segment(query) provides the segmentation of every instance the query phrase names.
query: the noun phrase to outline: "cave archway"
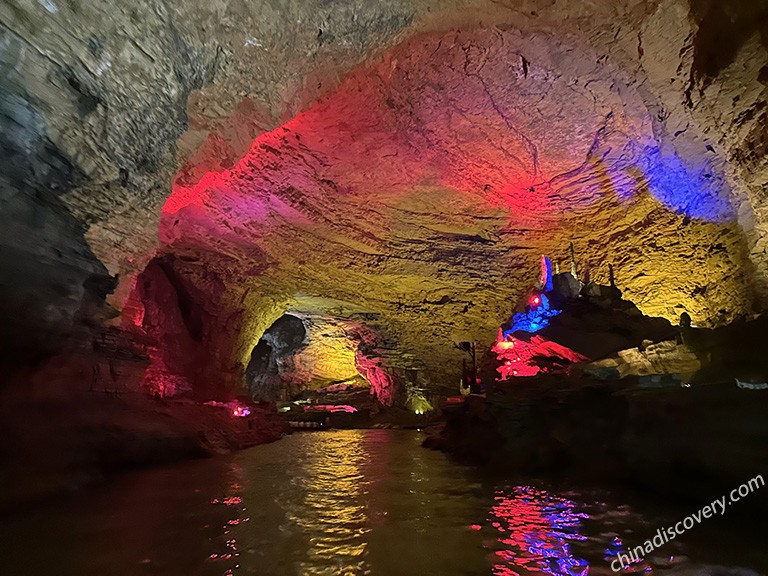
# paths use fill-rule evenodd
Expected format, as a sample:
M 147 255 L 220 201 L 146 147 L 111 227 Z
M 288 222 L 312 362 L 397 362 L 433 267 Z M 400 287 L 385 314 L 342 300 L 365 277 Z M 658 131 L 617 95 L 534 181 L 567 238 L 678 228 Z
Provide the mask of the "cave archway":
M 259 401 L 268 401 L 285 400 L 290 394 L 289 386 L 291 381 L 285 377 L 290 371 L 293 360 L 293 355 L 304 346 L 307 332 L 301 319 L 291 314 L 284 314 L 267 329 L 251 352 L 251 357 L 245 372 L 246 380 L 246 385 L 252 398 Z
M 391 405 L 395 400 L 398 379 L 395 375 L 396 369 L 391 363 L 384 337 L 363 321 L 359 313 L 341 317 L 300 306 L 281 316 L 266 330 L 251 351 L 245 374 L 246 386 L 252 398 L 260 401 L 295 400 L 308 393 L 338 392 L 345 390 L 367 391 L 380 405 Z
M 540 253 L 562 261 L 570 239 L 598 277 L 613 260 L 621 288 L 644 312 L 676 319 L 684 307 L 698 324 L 721 324 L 764 307 L 768 261 L 765 248 L 765 35 L 757 28 L 765 2 L 667 0 L 641 7 L 637 2 L 583 3 L 532 0 L 526 7 L 487 0 L 470 3 L 378 2 L 339 12 L 332 3 L 308 10 L 303 2 L 284 2 L 286 14 L 242 14 L 237 3 L 209 13 L 193 3 L 174 6 L 172 19 L 159 9 L 136 21 L 127 14 L 110 14 L 119 29 L 158 39 L 158 53 L 139 67 L 111 31 L 104 34 L 104 47 L 88 55 L 73 47 L 91 45 L 89 26 L 71 26 L 71 43 L 24 24 L 38 20 L 31 3 L 10 15 L 9 62 L 17 71 L 7 113 L 27 136 L 17 152 L 5 155 L 20 166 L 6 171 L 13 189 L 30 185 L 53 165 L 60 177 L 32 189 L 51 187 L 85 231 L 45 234 L 38 251 L 28 253 L 51 288 L 29 302 L 30 331 L 71 325 L 83 287 L 80 272 L 63 281 L 65 269 L 121 275 L 112 304 L 122 309 L 134 278 L 157 253 L 192 254 L 212 322 L 211 382 L 228 373 L 239 387 L 250 350 L 231 345 L 215 331 L 237 334 L 246 290 L 276 300 L 303 291 L 357 303 L 381 315 L 403 358 L 423 365 L 434 382 L 451 381 L 461 366 L 451 342 L 490 338 L 526 285 Z M 47 194 L 23 194 L 14 200 L 15 226 L 2 242 L 15 255 L 26 232 L 60 209 Z M 2 259 L 11 303 L 26 289 L 15 257 Z M 46 314 L 51 293 L 68 294 L 55 314 Z M 63 26 L 82 18 L 62 9 L 57 16 Z M 225 291 L 205 275 L 219 272 Z M 69 225 L 51 220 L 50 230 L 64 231 Z M 166 199 L 157 246 L 157 217 Z M 197 320 L 188 314 L 183 319 L 195 333 Z M 295 43 L 283 45 L 287 24 Z M 167 182 L 175 173 L 174 189 L 169 199 Z M 83 236 L 99 263 L 84 251 Z M 718 27 L 726 13 L 731 24 Z

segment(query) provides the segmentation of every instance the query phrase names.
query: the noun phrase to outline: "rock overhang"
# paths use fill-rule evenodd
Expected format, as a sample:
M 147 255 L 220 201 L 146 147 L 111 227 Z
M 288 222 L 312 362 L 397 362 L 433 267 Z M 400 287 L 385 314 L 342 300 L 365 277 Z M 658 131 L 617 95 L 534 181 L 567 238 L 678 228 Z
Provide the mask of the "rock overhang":
M 261 291 L 289 294 L 300 292 L 351 303 L 375 314 L 417 368 L 445 382 L 461 363 L 456 341 L 489 338 L 532 282 L 541 252 L 563 261 L 569 241 L 575 240 L 582 263 L 597 277 L 607 276 L 607 263 L 615 262 L 622 287 L 647 312 L 673 318 L 685 309 L 708 321 L 724 321 L 733 311 L 750 306 L 743 273 L 730 264 L 745 260 L 745 240 L 735 223 L 731 187 L 705 147 L 689 158 L 692 143 L 678 151 L 670 136 L 660 131 L 633 77 L 580 42 L 566 43 L 549 33 L 490 28 L 420 34 L 351 73 L 334 92 L 279 127 L 258 136 L 249 152 L 229 170 L 208 172 L 197 184 L 177 183 L 165 206 L 159 235 L 167 250 L 186 249 L 207 237 L 224 253 L 243 262 L 229 269 L 233 280 Z M 258 274 L 246 274 L 253 253 L 266 264 Z

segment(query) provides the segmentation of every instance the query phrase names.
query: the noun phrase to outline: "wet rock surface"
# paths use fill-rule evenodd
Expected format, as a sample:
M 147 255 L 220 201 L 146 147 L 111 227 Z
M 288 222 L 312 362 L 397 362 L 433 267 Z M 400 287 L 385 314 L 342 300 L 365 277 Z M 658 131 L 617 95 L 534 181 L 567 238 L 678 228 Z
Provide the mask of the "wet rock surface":
M 584 370 L 587 374 L 601 379 L 620 378 L 631 375 L 653 375 L 670 374 L 692 376 L 702 367 L 702 362 L 691 348 L 675 341 L 664 341 L 657 344 L 651 343 L 642 349 L 636 348 L 619 351 L 616 357 L 597 361 L 586 366 Z
M 572 478 L 579 477 L 602 483 L 618 482 L 684 500 L 705 501 L 726 493 L 760 473 L 766 463 L 762 448 L 768 435 L 763 416 L 768 395 L 763 391 L 741 390 L 734 384 L 681 388 L 678 382 L 650 389 L 639 386 L 637 381 L 612 384 L 586 379 L 544 383 L 540 380 L 489 393 L 487 399 L 471 399 L 467 406 L 448 412 L 445 426 L 425 446 L 446 450 L 465 460 L 483 464 L 497 471 L 528 471 Z M 768 504 L 764 496 L 757 494 L 753 503 L 762 506 Z

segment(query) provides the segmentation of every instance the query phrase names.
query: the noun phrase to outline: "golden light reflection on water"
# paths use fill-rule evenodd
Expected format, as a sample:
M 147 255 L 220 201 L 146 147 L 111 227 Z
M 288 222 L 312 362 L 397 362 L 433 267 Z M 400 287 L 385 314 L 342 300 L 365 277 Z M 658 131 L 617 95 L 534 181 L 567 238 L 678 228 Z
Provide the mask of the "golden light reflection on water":
M 307 552 L 307 560 L 302 563 L 302 575 L 327 574 L 327 566 L 332 563 L 340 574 L 366 574 L 370 569 L 366 562 L 367 548 L 366 534 L 370 531 L 365 504 L 365 492 L 368 483 L 363 473 L 363 467 L 367 464 L 368 455 L 362 444 L 363 434 L 341 436 L 319 435 L 308 457 L 307 469 L 308 475 L 303 478 L 304 497 L 289 517 L 289 521 L 312 534 Z
M 497 491 L 484 527 L 467 523 L 470 511 L 487 507 L 487 499 L 474 493 L 481 486 L 468 484 L 465 479 L 447 474 L 448 468 L 437 473 L 434 453 L 407 448 L 389 431 L 347 431 L 297 434 L 287 443 L 260 448 L 259 457 L 232 467 L 228 494 L 212 502 L 233 513 L 224 526 L 221 553 L 210 558 L 220 562 L 226 576 L 241 574 L 293 574 L 310 576 L 418 573 L 423 574 L 448 574 L 457 566 L 475 565 L 482 572 L 505 576 L 545 572 L 553 576 L 584 576 L 590 565 L 571 552 L 570 543 L 584 539 L 579 530 L 584 514 L 575 511 L 571 501 L 526 486 Z M 476 564 L 484 557 L 489 560 L 485 570 Z M 491 532 L 496 542 L 481 544 Z
M 255 574 L 348 575 L 371 574 L 368 558 L 368 536 L 371 530 L 367 509 L 368 489 L 374 482 L 378 467 L 370 462 L 369 448 L 364 445 L 366 433 L 362 431 L 346 431 L 342 433 L 309 433 L 293 438 L 300 447 L 300 453 L 288 459 L 279 445 L 262 447 L 263 463 L 255 459 L 230 469 L 231 479 L 225 495 L 210 502 L 217 506 L 226 506 L 230 514 L 219 541 L 220 551 L 209 556 L 209 561 L 220 562 L 225 576 L 241 573 Z M 274 466 L 273 462 L 284 462 L 284 466 Z

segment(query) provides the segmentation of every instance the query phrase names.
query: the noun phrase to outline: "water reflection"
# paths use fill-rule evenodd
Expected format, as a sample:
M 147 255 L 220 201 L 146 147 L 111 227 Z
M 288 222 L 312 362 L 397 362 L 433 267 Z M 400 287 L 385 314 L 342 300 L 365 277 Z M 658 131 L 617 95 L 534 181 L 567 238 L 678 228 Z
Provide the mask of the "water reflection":
M 306 467 L 307 474 L 296 479 L 303 493 L 303 499 L 291 508 L 287 521 L 305 532 L 312 534 L 307 549 L 307 558 L 300 563 L 302 574 L 310 575 L 327 573 L 327 566 L 334 566 L 339 574 L 358 574 L 367 573 L 369 569 L 366 560 L 367 534 L 370 530 L 364 504 L 368 482 L 362 470 L 368 462 L 368 455 L 362 444 L 363 436 L 358 434 L 344 437 L 326 435 L 321 437 L 310 453 Z
M 286 457 L 285 446 L 275 445 L 261 448 L 263 460 L 245 459 L 241 464 L 233 463 L 230 473 L 231 480 L 225 493 L 211 500 L 211 505 L 227 507 L 231 515 L 223 527 L 219 541 L 221 550 L 210 555 L 209 561 L 220 562 L 226 576 L 239 573 L 320 575 L 325 574 L 369 574 L 371 569 L 367 560 L 370 526 L 366 504 L 369 486 L 375 483 L 377 466 L 370 461 L 370 434 L 350 432 L 346 434 L 307 434 L 297 442 L 301 447 L 300 453 Z
M 589 517 L 586 513 L 575 510 L 576 504 L 567 499 L 527 486 L 518 486 L 507 490 L 500 490 L 496 492 L 488 520 L 498 533 L 498 542 L 504 546 L 496 552 L 497 560 L 492 569 L 493 575 L 504 576 L 542 572 L 556 576 L 585 576 L 589 569 L 589 562 L 572 554 L 571 542 L 586 540 L 586 536 L 580 534 L 581 520 Z
M 0 546 L 4 545 L 0 573 L 30 576 L 175 576 L 412 575 L 424 576 L 525 575 L 612 576 L 609 561 L 690 510 L 639 515 L 636 505 L 625 505 L 603 490 L 560 492 L 538 482 L 532 486 L 501 487 L 440 454 L 421 448 L 421 437 L 413 432 L 384 430 L 297 433 L 278 442 L 224 457 L 131 474 L 61 505 L 41 508 L 0 521 Z M 742 565 L 750 553 L 749 565 L 768 566 L 759 530 L 740 526 L 735 518 L 732 532 L 718 527 L 716 519 L 666 545 L 659 556 L 653 555 L 625 572 L 691 568 L 702 562 Z M 691 546 L 691 537 L 704 536 L 707 544 Z
M 481 511 L 485 500 L 478 495 L 479 487 L 465 477 L 469 470 L 450 463 L 444 455 L 422 449 L 419 435 L 385 430 L 349 431 L 299 433 L 279 443 L 236 455 L 227 488 L 210 500 L 212 505 L 229 513 L 208 563 L 220 568 L 218 574 L 307 575 L 417 574 L 421 576 L 453 574 L 459 566 L 476 568 L 484 563 L 480 535 L 466 529 L 466 520 Z
M 227 512 L 227 518 L 222 531 L 223 548 L 221 552 L 213 552 L 208 557 L 208 561 L 223 561 L 229 565 L 224 571 L 225 576 L 232 576 L 235 570 L 240 569 L 238 545 L 237 539 L 231 535 L 232 527 L 242 525 L 251 519 L 244 513 L 248 510 L 242 506 L 242 497 L 238 495 L 231 495 L 223 498 L 213 498 L 210 503 L 215 506 L 223 506 Z M 230 492 L 235 493 L 242 491 L 242 484 L 238 482 L 232 482 L 229 486 Z M 230 465 L 230 473 L 239 476 L 243 475 L 240 467 L 236 465 Z

